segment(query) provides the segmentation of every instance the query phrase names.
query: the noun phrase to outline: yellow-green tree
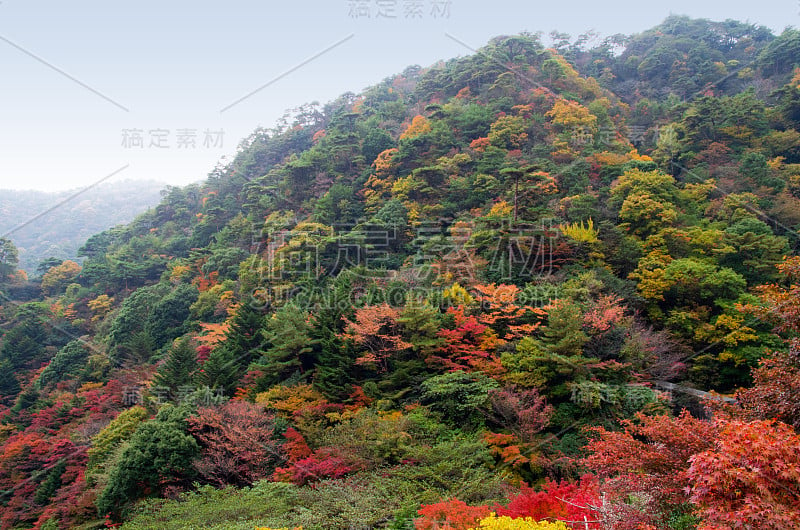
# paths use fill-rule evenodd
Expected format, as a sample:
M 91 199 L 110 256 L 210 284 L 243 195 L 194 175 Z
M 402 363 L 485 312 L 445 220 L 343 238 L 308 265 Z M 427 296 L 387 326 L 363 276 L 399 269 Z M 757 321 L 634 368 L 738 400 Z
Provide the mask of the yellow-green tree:
M 67 260 L 57 266 L 53 267 L 43 275 L 41 283 L 42 290 L 48 294 L 56 294 L 74 280 L 81 272 L 81 266 L 72 260 Z

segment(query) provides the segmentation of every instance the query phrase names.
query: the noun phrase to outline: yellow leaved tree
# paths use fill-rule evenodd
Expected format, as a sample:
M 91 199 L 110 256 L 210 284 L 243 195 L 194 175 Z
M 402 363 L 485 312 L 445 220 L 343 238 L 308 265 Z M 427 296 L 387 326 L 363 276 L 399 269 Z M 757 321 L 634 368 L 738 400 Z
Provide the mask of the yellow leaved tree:
M 491 513 L 489 516 L 481 520 L 479 526 L 474 530 L 568 530 L 568 527 L 561 521 L 549 522 L 551 521 L 536 521 L 529 517 L 523 518 L 513 518 L 506 516 L 498 517 L 495 513 Z

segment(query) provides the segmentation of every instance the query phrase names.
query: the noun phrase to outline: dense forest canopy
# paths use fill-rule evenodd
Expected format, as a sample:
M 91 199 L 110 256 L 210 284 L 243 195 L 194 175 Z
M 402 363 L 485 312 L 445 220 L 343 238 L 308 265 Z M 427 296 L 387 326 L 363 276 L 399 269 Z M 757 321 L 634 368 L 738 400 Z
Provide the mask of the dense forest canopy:
M 76 260 L 44 262 L 41 277 L 31 280 L 18 271 L 19 254 L 12 240 L 0 238 L 0 527 L 5 528 L 171 528 L 664 529 L 800 528 L 800 296 L 800 32 L 789 28 L 779 35 L 752 24 L 672 16 L 651 30 L 587 45 L 592 36 L 553 35 L 551 48 L 536 33 L 497 37 L 473 55 L 406 70 L 359 93 L 298 107 L 272 129 L 256 129 L 202 184 L 166 188 L 160 203 L 132 221 L 86 238 Z

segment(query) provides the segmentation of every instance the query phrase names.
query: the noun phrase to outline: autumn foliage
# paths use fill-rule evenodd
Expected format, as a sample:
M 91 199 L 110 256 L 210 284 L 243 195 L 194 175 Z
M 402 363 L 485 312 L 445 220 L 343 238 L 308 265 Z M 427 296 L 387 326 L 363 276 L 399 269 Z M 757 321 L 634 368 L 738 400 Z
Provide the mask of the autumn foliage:
M 530 517 L 534 520 L 559 520 L 573 522 L 577 528 L 599 529 L 601 520 L 601 506 L 599 482 L 593 475 L 585 475 L 577 482 L 561 482 L 547 481 L 539 490 L 524 486 L 519 493 L 513 496 L 507 506 L 495 505 L 492 509 L 497 515 L 518 518 Z
M 411 348 L 412 344 L 403 339 L 398 321 L 401 312 L 385 303 L 377 306 L 368 306 L 357 310 L 354 321 L 345 319 L 346 327 L 342 338 L 353 341 L 356 345 L 364 349 L 365 353 L 357 359 L 357 363 L 375 366 L 380 371 L 386 371 L 388 358 L 400 351 Z
M 710 448 L 717 433 L 715 426 L 709 422 L 692 417 L 688 412 L 684 411 L 679 417 L 637 415 L 634 420 L 623 422 L 624 431 L 610 431 L 600 427 L 591 429 L 597 437 L 586 446 L 588 455 L 582 462 L 603 480 L 603 490 L 614 504 L 612 512 L 605 515 L 621 528 L 633 528 L 640 523 L 657 524 L 660 514 L 674 506 L 688 502 L 689 469 L 692 456 Z M 645 508 L 631 506 L 625 502 L 630 496 L 642 496 L 646 499 Z
M 422 506 L 418 512 L 420 517 L 415 520 L 415 529 L 437 529 L 466 530 L 476 528 L 520 528 L 538 528 L 536 521 L 567 521 L 576 528 L 600 529 L 600 493 L 597 478 L 587 474 L 577 482 L 559 482 L 548 481 L 540 488 L 536 489 L 523 485 L 519 493 L 513 494 L 507 506 L 499 504 L 492 506 L 471 506 L 457 499 L 451 499 L 432 504 Z M 568 528 L 561 523 L 551 528 Z M 550 528 L 545 524 L 540 528 Z M 512 522 L 519 521 L 518 525 Z
M 593 36 L 550 35 L 551 49 L 534 33 L 494 38 L 475 55 L 407 70 L 359 93 L 291 110 L 272 128 L 257 128 L 200 183 L 164 189 L 161 202 L 133 221 L 91 236 L 74 259 L 45 258 L 29 276 L 11 239 L 0 237 L 0 528 L 97 528 L 123 522 L 133 528 L 385 528 L 521 530 L 707 530 L 800 528 L 800 260 L 796 238 L 800 220 L 800 69 L 792 70 L 800 45 L 800 31 L 789 29 L 779 36 L 756 24 L 673 17 L 640 35 L 616 35 L 592 45 Z M 350 2 L 353 13 L 375 13 L 394 1 Z
M 774 324 L 779 332 L 789 336 L 786 350 L 770 351 L 759 361 L 759 366 L 753 370 L 753 387 L 738 391 L 737 398 L 747 412 L 761 419 L 777 419 L 800 429 L 800 347 L 800 340 L 796 336 L 800 329 L 800 257 L 790 257 L 778 266 L 782 276 L 790 282 L 788 286 L 773 284 L 766 285 L 759 288 L 759 294 L 763 305 L 742 307 L 744 309 Z
M 263 407 L 243 401 L 231 401 L 217 407 L 206 407 L 198 409 L 197 414 L 189 419 L 190 433 L 200 442 L 202 454 L 194 465 L 204 480 L 219 486 L 228 485 L 245 486 L 270 475 L 271 469 L 283 459 L 275 428 L 273 416 L 264 411 Z
M 502 368 L 497 357 L 487 347 L 486 343 L 488 326 L 481 324 L 475 316 L 465 314 L 465 310 L 462 306 L 457 308 L 448 308 L 448 313 L 453 316 L 454 329 L 441 329 L 438 334 L 440 338 L 444 339 L 444 344 L 438 353 L 428 358 L 428 363 L 441 365 L 449 370 L 482 371 L 495 374 L 501 372 Z
M 687 474 L 690 484 L 690 501 L 699 507 L 703 522 L 701 529 L 711 530 L 717 528 L 738 527 L 774 530 L 800 527 L 800 436 L 789 426 L 772 421 L 743 422 L 739 421 L 724 421 L 719 424 L 719 432 L 711 448 L 692 456 Z
M 481 520 L 489 515 L 490 511 L 489 506 L 470 506 L 456 498 L 421 507 L 417 513 L 421 516 L 415 520 L 415 529 L 420 530 L 468 530 L 477 526 Z
M 286 458 L 286 465 L 277 468 L 272 476 L 273 480 L 293 483 L 298 485 L 302 485 L 318 481 L 327 478 L 339 478 L 353 471 L 352 467 L 348 465 L 344 458 L 338 455 L 336 448 L 321 448 L 315 451 L 310 448 L 301 434 L 291 426 L 284 434 L 285 441 L 282 448 Z

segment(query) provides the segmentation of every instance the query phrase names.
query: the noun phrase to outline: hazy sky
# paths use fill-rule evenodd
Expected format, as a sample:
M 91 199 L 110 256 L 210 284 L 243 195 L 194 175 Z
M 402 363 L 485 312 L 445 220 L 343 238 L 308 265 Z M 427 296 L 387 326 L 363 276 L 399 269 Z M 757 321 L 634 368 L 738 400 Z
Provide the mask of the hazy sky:
M 1 0 L 0 5 L 0 188 L 56 190 L 87 186 L 104 179 L 153 179 L 180 185 L 202 179 L 223 156 L 232 156 L 240 139 L 259 126 L 271 127 L 286 109 L 315 100 L 324 103 L 347 91 L 357 92 L 413 64 L 427 65 L 471 51 L 446 34 L 476 49 L 498 34 L 558 30 L 575 36 L 592 29 L 603 35 L 639 32 L 659 23 L 671 13 L 721 20 L 731 18 L 766 25 L 778 33 L 788 26 L 800 26 L 799 0 L 768 0 L 733 3 L 720 1 L 684 0 L 654 5 L 632 0 L 580 1 L 370 0 L 268 1 L 142 0 L 134 2 L 75 0 Z

